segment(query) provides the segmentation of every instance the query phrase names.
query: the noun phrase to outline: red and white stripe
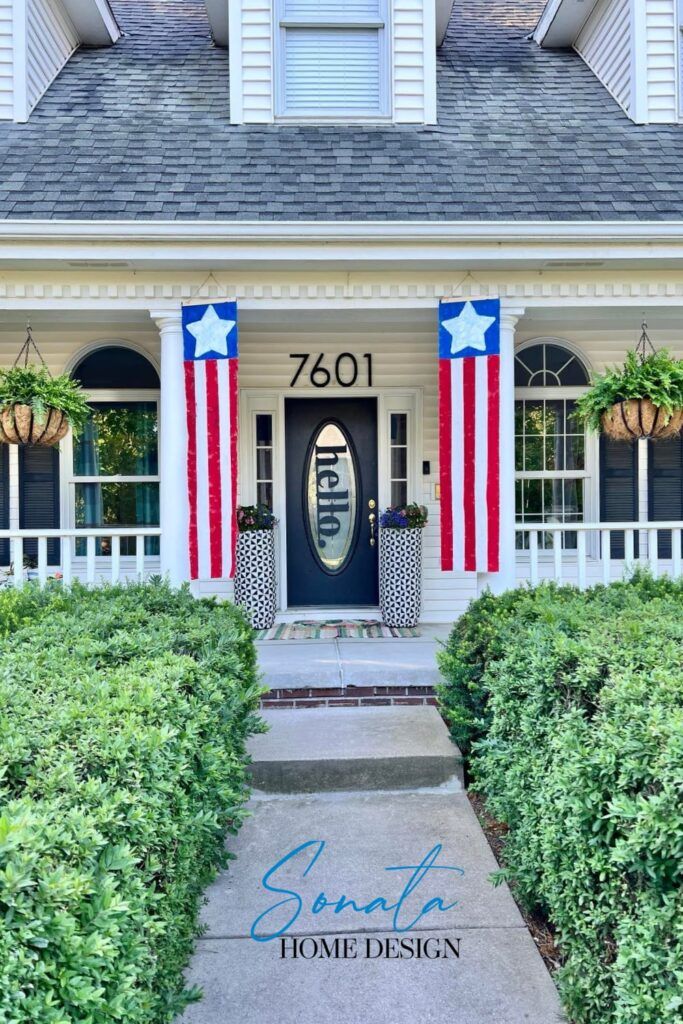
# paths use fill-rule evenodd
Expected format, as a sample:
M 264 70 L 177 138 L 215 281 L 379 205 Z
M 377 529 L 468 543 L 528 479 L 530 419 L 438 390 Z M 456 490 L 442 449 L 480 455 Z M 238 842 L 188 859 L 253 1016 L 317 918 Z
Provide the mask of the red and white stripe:
M 187 474 L 189 509 L 189 544 L 190 578 L 206 580 L 230 578 L 234 575 L 234 555 L 236 540 L 237 448 L 238 401 L 237 358 L 226 359 L 188 360 L 184 362 L 187 424 Z
M 439 429 L 441 532 L 441 564 L 444 571 L 455 569 L 471 572 L 499 572 L 500 563 L 500 355 L 439 359 Z

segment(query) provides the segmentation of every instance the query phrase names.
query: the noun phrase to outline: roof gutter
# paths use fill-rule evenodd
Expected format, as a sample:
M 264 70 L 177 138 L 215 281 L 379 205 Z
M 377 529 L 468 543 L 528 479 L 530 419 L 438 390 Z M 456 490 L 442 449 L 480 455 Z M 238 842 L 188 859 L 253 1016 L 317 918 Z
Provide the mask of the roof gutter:
M 90 241 L 162 241 L 225 242 L 244 241 L 277 242 L 340 241 L 413 243 L 418 242 L 472 243 L 495 240 L 501 243 L 527 241 L 574 243 L 646 242 L 654 246 L 662 242 L 683 242 L 683 219 L 663 221 L 418 221 L 299 221 L 213 221 L 181 221 L 145 220 L 131 221 L 60 220 L 6 220 L 0 220 L 0 240 Z
M 63 266 L 70 261 L 87 261 L 91 267 L 114 260 L 141 266 L 188 266 L 304 265 L 320 269 L 325 265 L 390 265 L 407 267 L 444 266 L 537 266 L 560 260 L 563 266 L 600 262 L 683 265 L 683 220 L 644 222 L 573 221 L 569 222 L 527 221 L 390 222 L 382 221 L 337 222 L 193 221 L 4 221 L 0 221 L 0 261 L 16 268 L 23 264 Z

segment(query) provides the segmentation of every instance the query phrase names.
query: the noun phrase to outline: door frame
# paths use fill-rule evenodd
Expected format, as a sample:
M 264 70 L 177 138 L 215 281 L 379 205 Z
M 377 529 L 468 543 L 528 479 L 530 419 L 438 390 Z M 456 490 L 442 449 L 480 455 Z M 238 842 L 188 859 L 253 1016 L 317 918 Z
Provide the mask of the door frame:
M 368 397 L 377 399 L 378 431 L 378 505 L 381 510 L 390 503 L 389 454 L 389 417 L 392 412 L 408 413 L 408 494 L 420 502 L 422 492 L 423 408 L 422 388 L 327 387 L 323 389 L 273 388 L 240 388 L 239 403 L 239 466 L 238 501 L 242 504 L 253 504 L 256 499 L 255 456 L 255 418 L 257 414 L 270 414 L 273 418 L 273 475 L 274 513 L 279 523 L 276 533 L 276 559 L 278 567 L 278 586 L 277 605 L 279 613 L 295 618 L 297 614 L 288 611 L 287 594 L 287 552 L 286 548 L 287 524 L 285 493 L 286 469 L 285 443 L 285 399 L 348 399 Z M 324 617 L 335 616 L 336 608 L 324 608 L 319 614 Z M 315 619 L 317 614 L 315 608 L 306 610 L 306 616 Z M 351 608 L 339 609 L 340 614 L 351 615 L 356 611 Z M 361 611 L 367 615 L 367 607 Z

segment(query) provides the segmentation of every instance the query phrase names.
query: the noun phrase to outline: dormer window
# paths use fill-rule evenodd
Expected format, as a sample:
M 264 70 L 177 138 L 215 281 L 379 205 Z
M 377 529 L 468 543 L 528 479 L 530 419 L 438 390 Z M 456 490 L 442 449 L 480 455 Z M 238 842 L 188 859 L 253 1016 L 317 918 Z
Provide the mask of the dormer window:
M 233 124 L 312 123 L 436 124 L 436 47 L 444 37 L 453 0 L 349 0 L 206 0 L 215 43 L 229 47 L 230 119 Z
M 357 119 L 385 117 L 390 115 L 389 63 L 387 21 L 387 0 L 277 0 L 276 89 L 276 116 L 283 117 L 322 119 L 329 118 Z

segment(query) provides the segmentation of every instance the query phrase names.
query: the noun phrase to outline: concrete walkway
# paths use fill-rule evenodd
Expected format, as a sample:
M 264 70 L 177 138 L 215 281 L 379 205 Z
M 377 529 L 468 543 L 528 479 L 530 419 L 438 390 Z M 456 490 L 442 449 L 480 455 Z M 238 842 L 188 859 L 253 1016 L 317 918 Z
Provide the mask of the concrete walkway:
M 488 876 L 497 866 L 462 787 L 459 755 L 434 707 L 267 711 L 271 732 L 254 738 L 252 749 L 257 789 L 250 804 L 251 816 L 229 846 L 237 858 L 210 888 L 204 915 L 205 931 L 188 972 L 188 983 L 203 986 L 204 1000 L 187 1009 L 180 1024 L 555 1024 L 563 1020 L 556 990 L 506 885 L 494 889 Z M 397 926 L 411 925 L 428 901 L 440 898 L 447 911 L 432 909 L 410 931 L 396 932 L 392 908 L 418 865 L 439 845 L 433 865 L 460 869 L 427 871 L 402 905 Z M 280 902 L 254 929 L 262 937 L 284 927 L 301 899 L 300 914 L 286 931 L 286 940 L 255 941 L 250 934 L 258 917 Z M 281 865 L 264 888 L 264 874 L 285 857 Z M 386 903 L 362 913 L 350 906 L 365 908 L 383 896 Z
M 342 687 L 364 687 L 379 684 L 383 686 L 432 686 L 440 680 L 435 655 L 440 640 L 446 640 L 450 627 L 425 624 L 420 626 L 420 638 L 337 639 L 317 640 L 263 640 L 256 643 L 260 668 L 266 685 L 272 690 L 294 688 L 328 689 Z

